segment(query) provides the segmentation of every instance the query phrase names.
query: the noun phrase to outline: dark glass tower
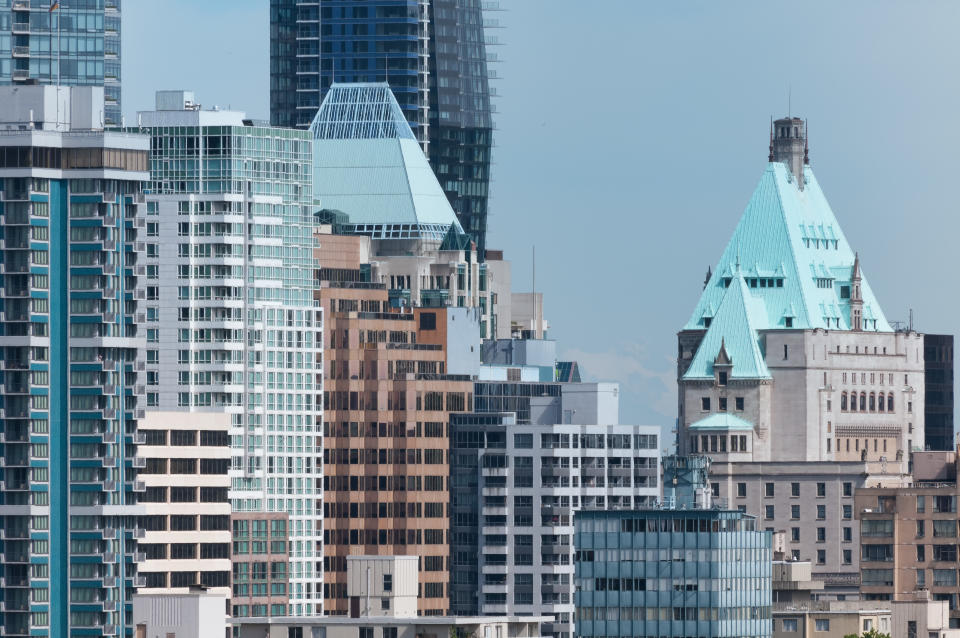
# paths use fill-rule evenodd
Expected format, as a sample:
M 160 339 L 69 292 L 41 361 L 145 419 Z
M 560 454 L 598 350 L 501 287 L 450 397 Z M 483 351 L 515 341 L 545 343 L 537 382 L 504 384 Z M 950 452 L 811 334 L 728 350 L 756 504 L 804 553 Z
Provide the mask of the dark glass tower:
M 57 4 L 52 0 L 0 0 L 0 85 L 35 83 L 68 86 L 104 86 L 105 98 L 103 125 L 119 126 L 121 122 L 121 30 L 121 0 L 60 0 Z
M 954 434 L 953 335 L 935 334 L 924 334 L 925 385 L 925 448 L 931 450 L 951 451 L 955 449 Z
M 271 123 L 276 126 L 307 128 L 333 82 L 388 82 L 415 135 L 421 143 L 440 182 L 464 229 L 472 235 L 483 255 L 486 234 L 492 124 L 483 13 L 480 0 L 271 0 Z

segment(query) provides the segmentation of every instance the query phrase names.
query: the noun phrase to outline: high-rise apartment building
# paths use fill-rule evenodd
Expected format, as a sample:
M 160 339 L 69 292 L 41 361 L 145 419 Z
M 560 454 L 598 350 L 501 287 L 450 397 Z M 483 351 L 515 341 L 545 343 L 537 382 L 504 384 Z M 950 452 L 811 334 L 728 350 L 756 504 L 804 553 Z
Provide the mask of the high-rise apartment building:
M 137 423 L 144 417 L 144 334 L 136 319 L 143 302 L 142 186 L 147 179 L 148 138 L 102 130 L 103 89 L 98 87 L 0 87 L 0 110 L 6 123 L 0 131 L 0 266 L 0 353 L 2 357 L 0 511 L 2 533 L 2 631 L 9 636 L 125 635 L 132 631 L 129 620 L 135 575 L 137 509 L 135 505 L 136 471 L 144 465 L 136 455 Z
M 467 410 L 472 403 L 473 377 L 479 364 L 479 337 L 477 333 L 477 311 L 465 308 L 419 308 L 391 309 L 385 285 L 363 281 L 368 264 L 360 261 L 368 237 L 318 235 L 318 296 L 326 314 L 327 345 L 324 396 L 324 587 L 327 614 L 348 614 L 347 557 L 358 553 L 376 555 L 407 554 L 420 556 L 418 611 L 424 615 L 443 615 L 449 608 L 449 413 Z
M 61 0 L 57 2 L 30 0 L 10 0 L 0 4 L 0 85 L 39 83 L 47 85 L 74 86 L 104 86 L 105 103 L 101 113 L 95 117 L 97 126 L 120 126 L 121 120 L 121 0 Z
M 146 220 L 146 306 L 143 320 L 147 341 L 146 387 L 148 407 L 164 411 L 223 412 L 231 414 L 232 481 L 230 498 L 235 512 L 287 512 L 291 521 L 290 615 L 314 615 L 322 610 L 322 501 L 320 453 L 322 314 L 314 302 L 313 209 L 310 133 L 252 122 L 239 112 L 201 109 L 189 91 L 162 91 L 157 94 L 157 111 L 139 113 L 139 130 L 151 137 L 150 184 Z
M 717 496 L 762 519 L 763 527 L 789 531 L 787 554 L 814 563 L 814 577 L 833 587 L 856 590 L 858 528 L 852 524 L 852 489 L 882 483 L 899 484 L 908 471 L 910 453 L 924 446 L 924 359 L 922 334 L 893 331 L 866 279 L 860 258 L 848 242 L 809 165 L 805 123 L 799 118 L 784 118 L 772 124 L 768 164 L 718 264 L 712 270 L 694 312 L 678 336 L 679 448 L 681 454 L 700 453 L 712 457 L 711 479 Z
M 306 128 L 334 83 L 388 83 L 415 136 L 430 159 L 430 163 L 464 229 L 476 243 L 481 259 L 485 253 L 492 125 L 483 12 L 481 0 L 271 0 L 271 121 L 273 125 Z
M 925 450 L 951 451 L 955 448 L 954 419 L 954 360 L 953 355 L 954 339 L 953 335 L 937 334 L 923 334 L 925 373 Z
M 659 426 L 606 425 L 602 424 L 517 425 L 512 414 L 475 413 L 451 415 L 451 606 L 457 615 L 551 615 L 552 621 L 541 626 L 542 636 L 569 638 L 574 635 L 573 516 L 580 509 L 628 509 L 653 506 L 659 497 Z
M 624 635 L 687 638 L 712 638 L 716 636 L 745 636 L 765 638 L 772 637 L 772 533 L 761 530 L 757 519 L 741 511 L 712 506 L 706 479 L 707 458 L 697 457 L 664 457 L 665 507 L 602 511 L 585 509 L 576 513 L 574 525 L 577 637 Z
M 191 587 L 201 586 L 230 598 L 231 548 L 229 486 L 229 471 L 231 455 L 229 436 L 230 416 L 225 413 L 193 413 L 148 411 L 139 423 L 138 435 L 142 443 L 137 452 L 145 461 L 139 476 L 142 482 L 139 503 L 144 511 L 140 519 L 143 536 L 138 543 L 138 550 L 143 560 L 137 569 L 144 583 L 137 593 L 184 591 Z

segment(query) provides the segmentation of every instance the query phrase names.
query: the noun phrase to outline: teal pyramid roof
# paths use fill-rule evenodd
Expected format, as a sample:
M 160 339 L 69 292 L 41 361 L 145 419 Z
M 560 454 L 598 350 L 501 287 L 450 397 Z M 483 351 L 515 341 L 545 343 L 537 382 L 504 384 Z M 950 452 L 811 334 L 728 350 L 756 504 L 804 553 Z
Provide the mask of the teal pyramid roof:
M 725 288 L 715 316 L 711 320 L 706 333 L 690 365 L 684 375 L 683 379 L 712 379 L 714 375 L 714 361 L 723 346 L 732 362 L 731 378 L 764 379 L 771 378 L 759 343 L 758 326 L 767 324 L 766 309 L 762 300 L 753 296 L 742 275 L 736 273 L 731 284 Z
M 323 208 L 340 210 L 348 214 L 353 230 L 381 238 L 423 237 L 442 241 L 452 226 L 458 234 L 464 232 L 459 221 L 388 85 L 384 83 L 334 84 L 329 90 L 310 128 L 314 138 L 314 195 Z
M 802 191 L 785 165 L 779 162 L 770 162 L 764 172 L 685 329 L 702 329 L 735 277 L 737 265 L 751 292 L 761 300 L 766 310 L 764 318 L 756 318 L 755 329 L 802 328 L 851 329 L 849 295 L 855 256 L 810 167 L 804 169 L 805 182 Z M 864 330 L 892 331 L 864 275 L 861 285 L 863 304 Z

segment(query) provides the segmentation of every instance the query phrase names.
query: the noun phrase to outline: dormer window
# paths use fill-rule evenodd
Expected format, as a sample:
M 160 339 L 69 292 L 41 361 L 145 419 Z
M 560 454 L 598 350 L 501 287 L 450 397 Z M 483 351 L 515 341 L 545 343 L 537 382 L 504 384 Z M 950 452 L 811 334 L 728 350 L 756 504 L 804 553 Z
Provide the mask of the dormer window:
M 786 317 L 785 320 L 785 327 L 788 328 L 792 328 L 793 326 L 793 318 L 791 317 Z
M 850 285 L 842 285 L 840 288 L 840 299 L 850 299 Z
M 710 317 L 704 317 L 703 319 L 703 323 L 705 328 L 709 328 L 713 319 Z
M 718 377 L 717 382 L 719 386 L 727 386 L 728 374 L 726 371 L 718 371 Z

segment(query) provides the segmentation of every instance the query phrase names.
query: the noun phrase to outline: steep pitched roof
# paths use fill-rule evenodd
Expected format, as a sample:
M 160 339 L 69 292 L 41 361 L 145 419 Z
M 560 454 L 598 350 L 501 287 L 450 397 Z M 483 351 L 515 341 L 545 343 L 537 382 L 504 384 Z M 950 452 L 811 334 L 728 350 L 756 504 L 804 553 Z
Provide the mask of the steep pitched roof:
M 683 378 L 688 379 L 714 378 L 714 362 L 722 351 L 732 361 L 731 378 L 767 379 L 771 377 L 761 350 L 756 325 L 766 325 L 766 311 L 763 301 L 753 296 L 741 274 L 735 273 L 732 283 L 725 289 L 717 311 L 692 361 Z
M 704 317 L 710 317 L 733 277 L 737 266 L 754 294 L 759 296 L 766 308 L 764 322 L 756 325 L 755 329 L 790 328 L 823 328 L 849 330 L 851 325 L 848 290 L 852 279 L 855 256 L 811 169 L 805 168 L 805 188 L 800 190 L 784 163 L 770 162 L 763 174 L 685 329 L 704 328 Z M 862 287 L 864 330 L 892 331 L 865 277 L 864 277 Z
M 314 196 L 324 208 L 342 210 L 356 229 L 379 232 L 384 237 L 424 236 L 442 240 L 452 226 L 460 234 L 463 230 L 447 198 L 388 85 L 384 83 L 336 84 L 330 88 L 310 128 L 314 138 Z

